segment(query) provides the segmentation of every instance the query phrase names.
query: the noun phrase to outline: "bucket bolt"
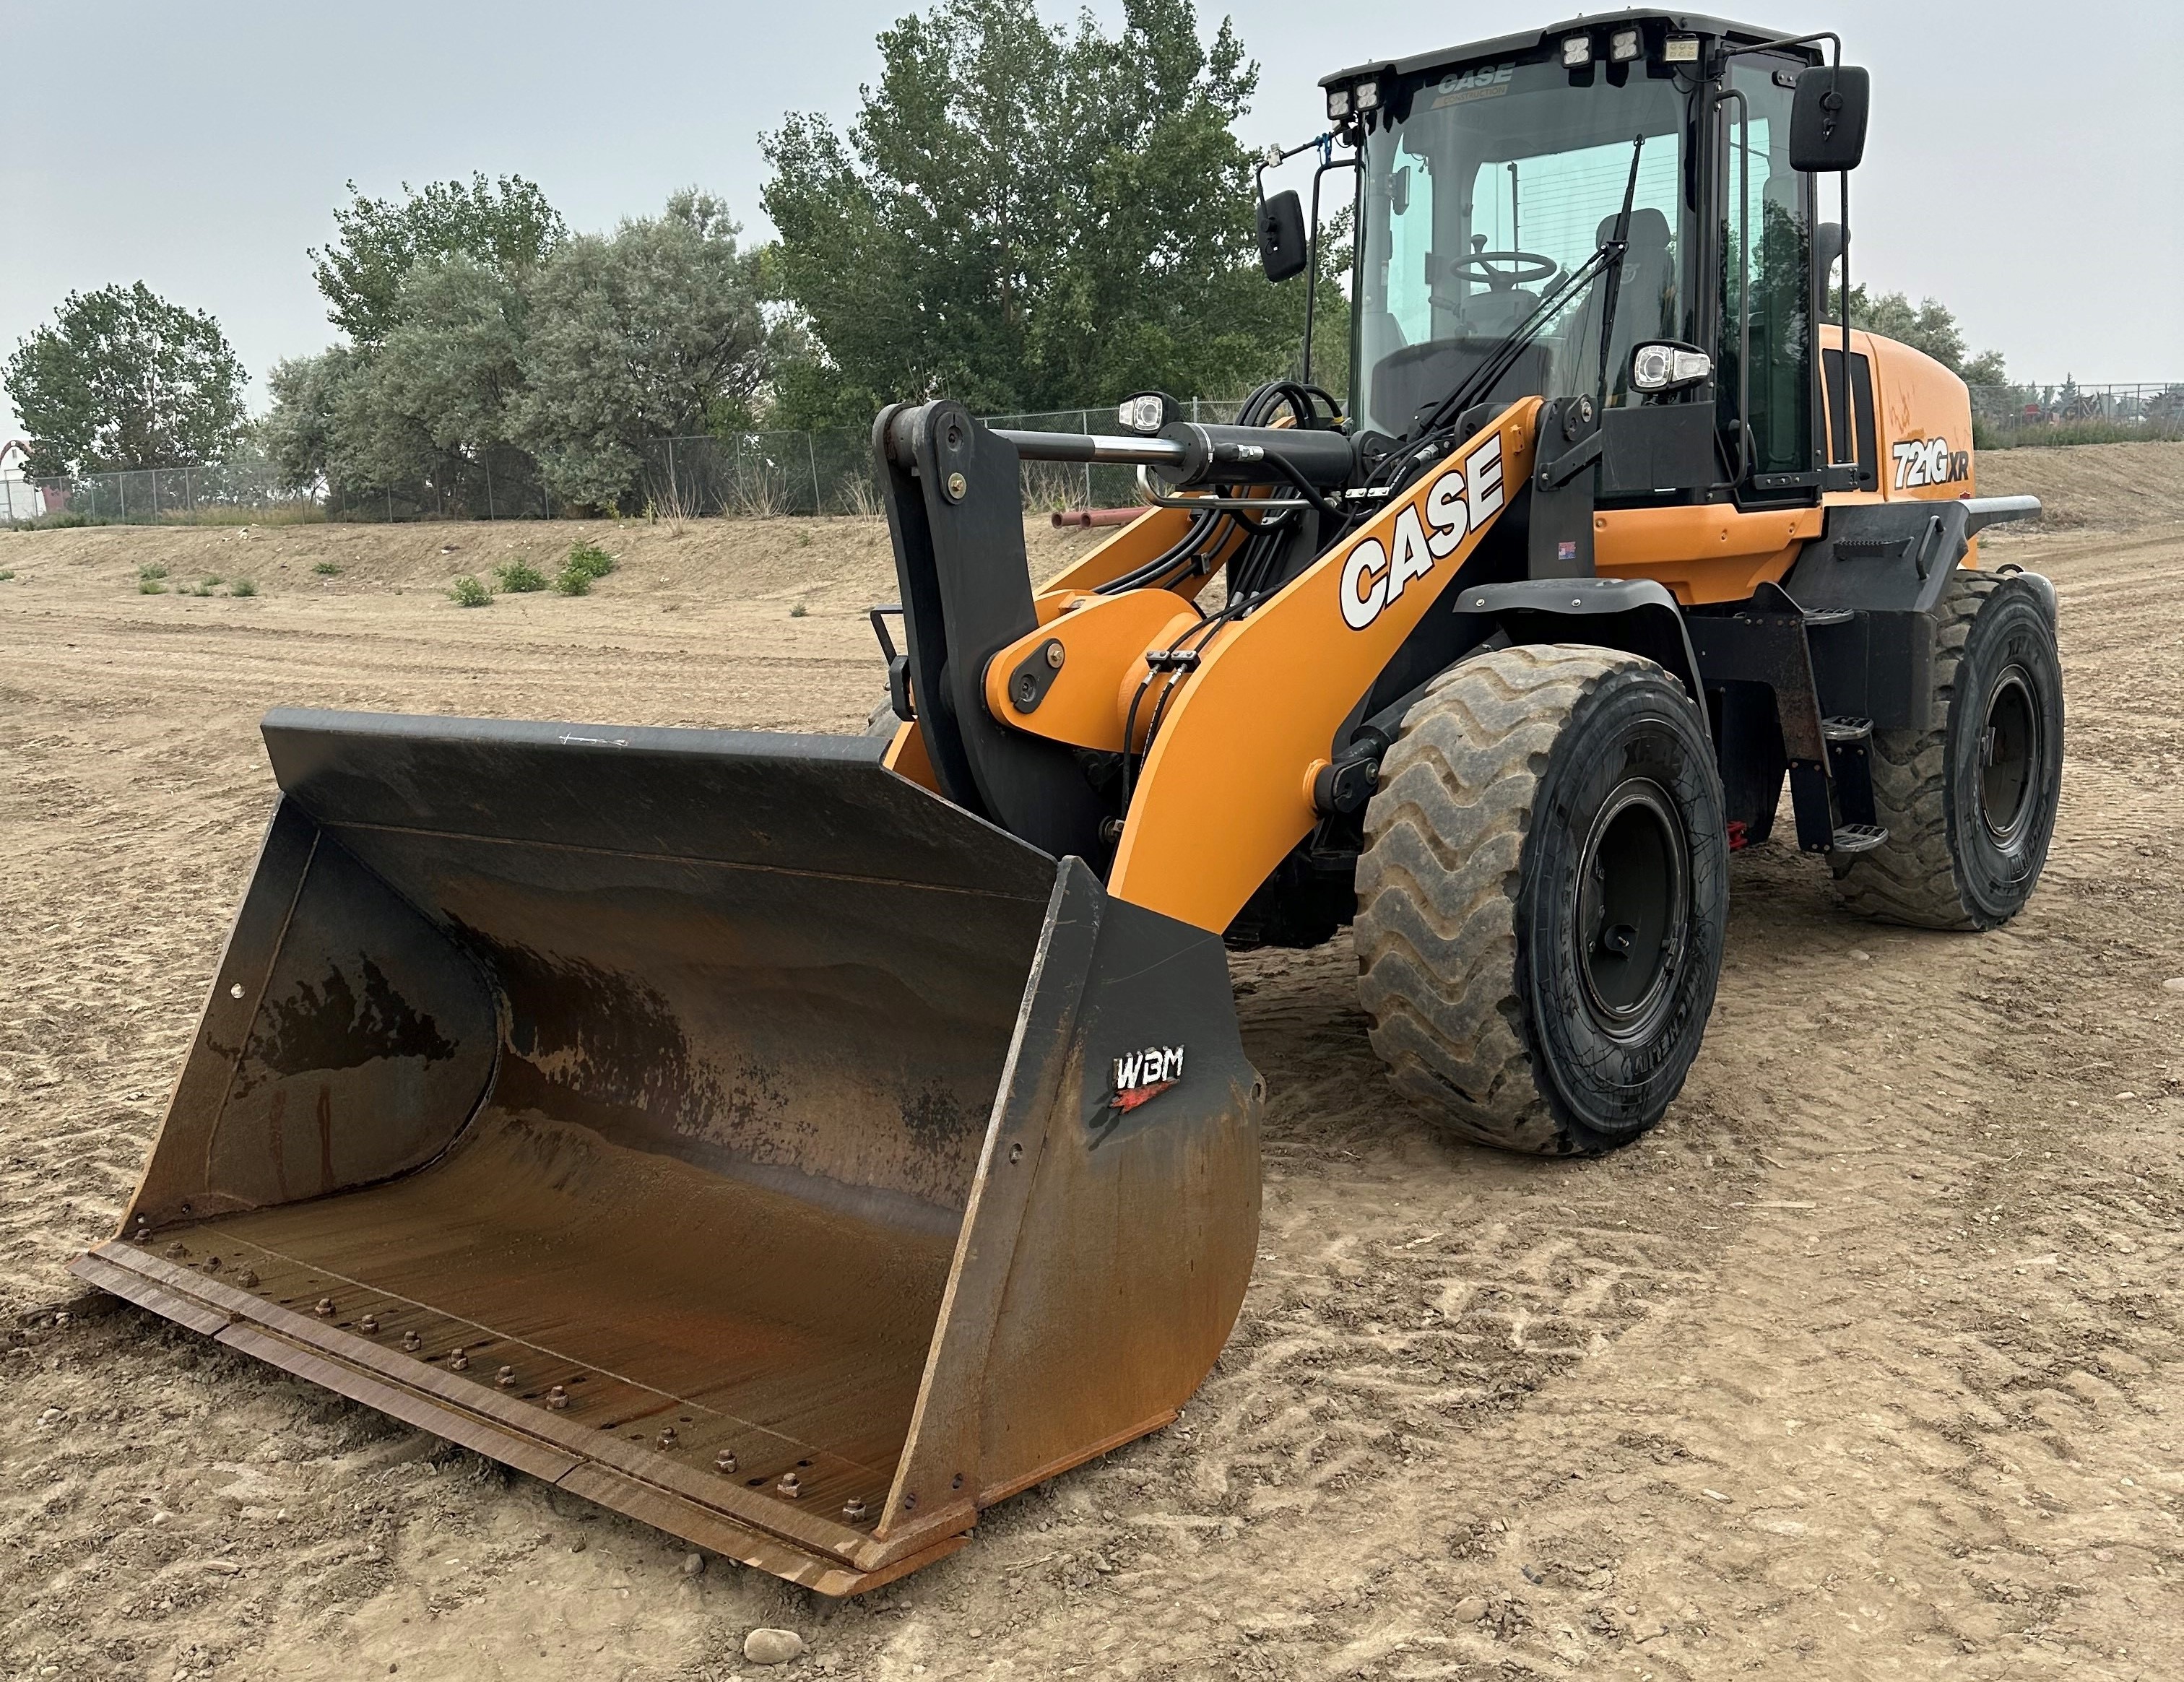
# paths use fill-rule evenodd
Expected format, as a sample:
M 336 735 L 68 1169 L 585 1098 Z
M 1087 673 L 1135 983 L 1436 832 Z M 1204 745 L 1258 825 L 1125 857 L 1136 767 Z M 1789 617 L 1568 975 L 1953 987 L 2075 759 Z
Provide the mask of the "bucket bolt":
M 509 1365 L 503 1365 L 498 1370 L 496 1376 L 496 1382 L 499 1386 L 504 1388 L 512 1388 L 517 1381 L 514 1368 Z
M 467 1370 L 470 1364 L 465 1349 L 461 1346 L 457 1346 L 452 1351 L 449 1362 L 450 1369 L 460 1372 Z
M 220 1258 L 216 1255 L 209 1255 L 203 1263 L 203 1270 L 209 1273 L 220 1271 L 221 1265 Z
M 842 1516 L 847 1522 L 856 1523 L 863 1521 L 867 1516 L 866 1506 L 861 1498 L 852 1497 L 845 1502 L 842 1509 Z
M 802 1492 L 800 1481 L 794 1471 L 783 1473 L 777 1485 L 777 1490 L 783 1498 L 794 1500 L 800 1497 Z
M 404 1334 L 402 1341 L 404 1349 L 407 1351 L 414 1352 L 421 1347 L 422 1338 L 416 1331 L 411 1330 Z
M 164 1253 L 170 1260 L 181 1260 L 186 1258 L 188 1253 L 186 1247 L 180 1241 L 170 1243 Z
M 715 1463 L 717 1471 L 724 1474 L 735 1473 L 738 1468 L 737 1458 L 732 1451 L 722 1450 L 716 1456 Z
M 359 1323 L 359 1329 L 367 1334 L 376 1334 L 379 1329 L 379 1323 L 375 1314 L 366 1313 L 360 1319 Z
M 315 1312 L 321 1317 L 332 1317 L 337 1312 L 335 1301 L 330 1297 L 322 1297 L 317 1302 Z
M 237 1284 L 246 1289 L 255 1289 L 259 1284 L 259 1277 L 253 1269 L 245 1268 L 237 1277 Z
M 148 1243 L 153 1236 L 148 1217 L 140 1214 L 136 1217 L 135 1229 L 131 1235 L 135 1241 L 140 1243 Z
M 550 1388 L 546 1399 L 546 1405 L 549 1408 L 557 1410 L 566 1409 L 569 1404 L 569 1397 L 565 1386 L 555 1384 Z
M 676 1429 L 671 1424 L 662 1429 L 657 1437 L 657 1445 L 661 1450 L 672 1449 L 677 1441 L 677 1434 Z

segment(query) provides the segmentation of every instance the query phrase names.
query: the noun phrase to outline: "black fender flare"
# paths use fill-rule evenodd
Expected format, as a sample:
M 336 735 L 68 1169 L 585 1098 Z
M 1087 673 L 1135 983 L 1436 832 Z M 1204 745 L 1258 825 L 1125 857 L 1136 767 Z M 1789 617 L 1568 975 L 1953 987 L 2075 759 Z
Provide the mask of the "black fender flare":
M 1685 688 L 1698 711 L 1702 731 L 1711 738 L 1704 689 L 1682 609 L 1668 588 L 1652 579 L 1590 578 L 1540 579 L 1462 587 L 1458 591 L 1457 610 L 1490 617 L 1513 643 L 1575 642 L 1613 649 L 1655 660 Z

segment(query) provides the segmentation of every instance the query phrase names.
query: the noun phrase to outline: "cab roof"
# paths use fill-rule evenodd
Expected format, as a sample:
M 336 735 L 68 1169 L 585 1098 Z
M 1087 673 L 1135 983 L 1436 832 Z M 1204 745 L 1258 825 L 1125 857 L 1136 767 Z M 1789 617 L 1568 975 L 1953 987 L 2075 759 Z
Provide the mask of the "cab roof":
M 1576 17 L 1563 22 L 1490 39 L 1416 54 L 1393 62 L 1383 59 L 1360 64 L 1320 79 L 1322 87 L 1344 83 L 1375 72 L 1391 72 L 1401 76 L 1485 58 L 1496 58 L 1529 53 L 1550 41 L 1581 31 L 1595 32 L 1622 24 L 1651 22 L 1665 24 L 1678 32 L 1724 36 L 1744 45 L 1780 39 L 1788 33 L 1696 14 L 1669 13 L 1656 9 L 1635 8 Z

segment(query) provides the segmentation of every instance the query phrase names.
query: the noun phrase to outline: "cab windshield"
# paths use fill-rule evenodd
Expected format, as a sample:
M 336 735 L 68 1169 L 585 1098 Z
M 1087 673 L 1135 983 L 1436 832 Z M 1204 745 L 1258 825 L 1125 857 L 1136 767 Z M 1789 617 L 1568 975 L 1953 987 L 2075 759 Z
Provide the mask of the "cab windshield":
M 1677 258 L 1693 237 L 1682 145 L 1689 92 L 1685 77 L 1652 79 L 1641 66 L 1618 87 L 1601 75 L 1591 86 L 1576 86 L 1559 64 L 1506 62 L 1462 65 L 1412 84 L 1405 114 L 1366 139 L 1359 273 L 1357 412 L 1362 425 L 1394 436 L 1407 432 L 1418 412 L 1444 399 L 1609 236 L 1625 196 L 1635 136 L 1645 136 L 1608 356 L 1610 404 L 1622 399 L 1631 348 L 1643 337 L 1692 338 L 1692 300 L 1685 298 Z M 1489 395 L 1504 400 L 1524 395 L 1566 396 L 1599 389 L 1605 286 L 1596 278 L 1570 297 Z

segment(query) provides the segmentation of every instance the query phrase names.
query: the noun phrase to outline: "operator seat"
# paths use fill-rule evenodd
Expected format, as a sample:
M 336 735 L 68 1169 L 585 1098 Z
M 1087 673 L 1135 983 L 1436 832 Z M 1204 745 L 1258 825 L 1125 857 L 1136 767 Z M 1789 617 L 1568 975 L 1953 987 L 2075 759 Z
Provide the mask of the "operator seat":
M 1636 344 L 1650 338 L 1680 337 L 1675 307 L 1676 277 L 1668 220 L 1660 209 L 1645 206 L 1632 210 L 1619 287 L 1616 318 L 1608 354 L 1607 387 L 1611 393 L 1627 389 L 1630 358 Z M 1580 348 L 1597 344 L 1601 313 L 1605 304 L 1605 286 L 1596 281 L 1591 287 L 1574 343 Z M 1596 243 L 1605 243 L 1613 237 L 1617 217 L 1611 214 L 1598 225 Z

